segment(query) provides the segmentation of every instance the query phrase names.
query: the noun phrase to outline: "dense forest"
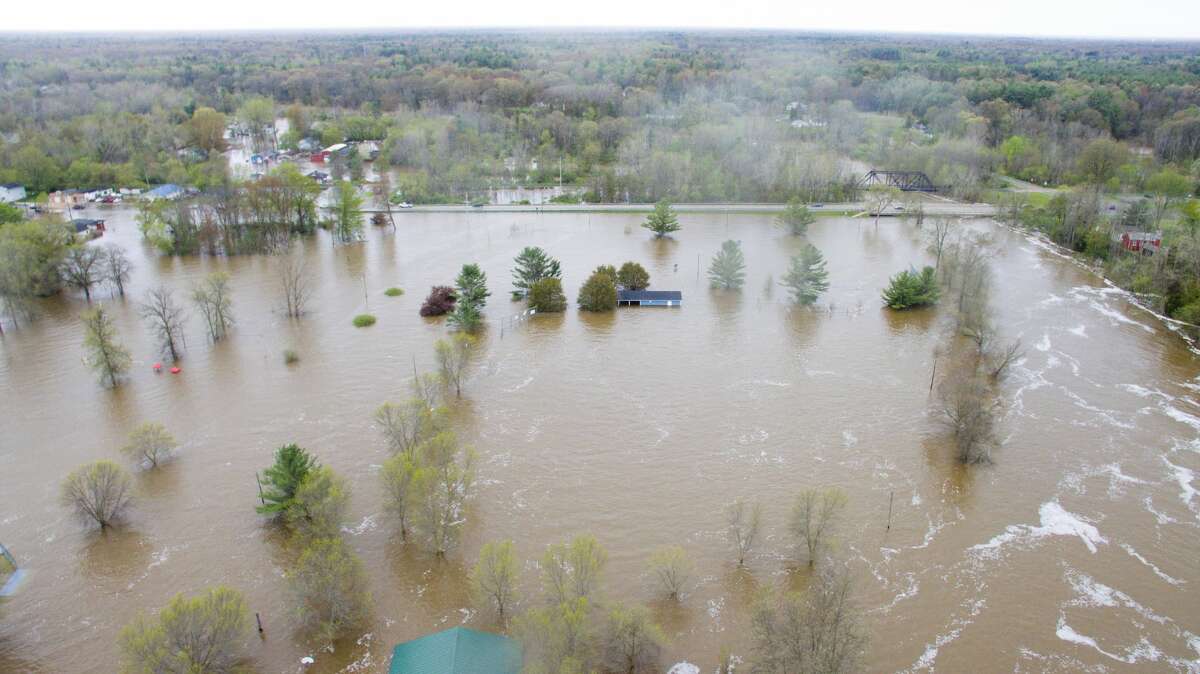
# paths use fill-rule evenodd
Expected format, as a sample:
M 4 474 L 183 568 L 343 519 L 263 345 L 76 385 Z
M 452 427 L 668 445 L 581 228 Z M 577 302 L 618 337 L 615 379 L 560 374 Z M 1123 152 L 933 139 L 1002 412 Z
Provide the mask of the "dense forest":
M 175 182 L 208 185 L 223 179 L 223 165 L 208 166 L 209 153 L 222 147 L 206 123 L 254 123 L 288 111 L 289 127 L 277 140 L 288 148 L 307 135 L 321 143 L 370 139 L 384 142 L 383 160 L 401 171 L 399 188 L 417 202 L 443 200 L 493 185 L 558 183 L 577 185 L 594 201 L 775 201 L 842 198 L 860 164 L 923 170 L 962 196 L 978 197 L 996 169 L 1039 183 L 1079 183 L 1078 156 L 1090 140 L 1111 137 L 1136 151 L 1116 175 L 1122 186 L 1140 190 L 1154 162 L 1174 163 L 1187 175 L 1200 154 L 1200 48 L 1194 45 L 1057 42 L 1026 40 L 745 33 L 446 33 L 329 35 L 243 35 L 227 37 L 10 37 L 0 40 L 0 179 L 24 183 L 30 190 Z

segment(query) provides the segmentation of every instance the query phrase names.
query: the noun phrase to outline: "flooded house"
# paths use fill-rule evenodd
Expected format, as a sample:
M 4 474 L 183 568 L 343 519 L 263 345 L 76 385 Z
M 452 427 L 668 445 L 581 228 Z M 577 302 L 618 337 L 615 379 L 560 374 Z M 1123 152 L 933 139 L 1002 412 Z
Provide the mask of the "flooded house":
M 653 306 L 676 307 L 682 305 L 682 291 L 644 290 L 618 290 L 618 306 Z

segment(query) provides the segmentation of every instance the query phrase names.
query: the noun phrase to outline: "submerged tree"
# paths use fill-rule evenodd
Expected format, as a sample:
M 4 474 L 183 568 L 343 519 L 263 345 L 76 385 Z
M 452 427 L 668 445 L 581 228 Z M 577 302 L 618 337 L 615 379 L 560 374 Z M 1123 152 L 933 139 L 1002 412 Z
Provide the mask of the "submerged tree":
M 789 529 L 798 547 L 806 548 L 809 566 L 814 566 L 820 555 L 830 544 L 830 539 L 844 509 L 847 501 L 845 493 L 835 487 L 821 490 L 809 489 L 802 491 L 798 496 L 792 510 Z
M 109 244 L 104 247 L 103 274 L 104 280 L 113 286 L 121 296 L 125 296 L 125 287 L 131 276 L 133 265 L 122 248 L 115 244 Z
M 298 489 L 309 473 L 320 466 L 307 451 L 295 444 L 288 444 L 277 449 L 275 453 L 275 463 L 264 471 L 262 482 L 264 489 L 262 493 L 263 504 L 255 508 L 261 514 L 282 515 L 292 506 Z
M 995 441 L 995 432 L 997 405 L 993 400 L 987 384 L 974 368 L 965 365 L 952 369 L 950 375 L 939 385 L 939 400 L 944 422 L 953 435 L 957 457 L 960 462 L 969 464 L 990 462 L 990 450 Z
M 434 286 L 420 308 L 419 314 L 426 317 L 443 315 L 453 310 L 456 302 L 457 296 L 454 289 L 448 286 Z
M 935 304 L 941 295 L 934 267 L 925 266 L 920 273 L 913 270 L 904 270 L 890 279 L 889 285 L 882 293 L 882 300 L 888 308 L 899 310 Z
M 216 587 L 199 596 L 188 598 L 179 593 L 154 619 L 141 614 L 121 631 L 119 640 L 127 671 L 150 674 L 183 672 L 227 674 L 237 671 L 249 625 L 247 608 L 240 592 L 224 587 Z
M 654 623 L 645 607 L 639 606 L 628 608 L 618 605 L 610 610 L 603 635 L 603 660 L 608 671 L 622 672 L 626 674 L 647 674 L 660 671 L 659 665 L 664 637 L 659 627 Z
M 760 532 L 762 515 L 761 505 L 757 503 L 750 505 L 745 499 L 738 499 L 727 508 L 726 515 L 728 540 L 733 545 L 738 558 L 738 566 L 745 565 L 745 560 L 755 544 Z
M 555 278 L 544 278 L 533 283 L 529 290 L 529 308 L 539 313 L 557 313 L 565 311 L 567 304 L 567 299 L 562 289 L 561 279 Z
M 551 257 L 541 247 L 525 247 L 516 257 L 514 261 L 513 278 L 514 296 L 521 297 L 527 296 L 535 283 L 544 279 L 561 279 L 561 270 L 559 261 Z
M 858 671 L 866 640 L 859 611 L 851 600 L 852 582 L 844 564 L 822 564 L 803 594 L 791 593 L 778 598 L 768 594 L 759 599 L 752 615 L 751 625 L 755 646 L 754 671 L 769 674 L 792 674 L 798 672 L 820 672 L 824 674 L 840 674 Z
M 279 286 L 284 299 L 285 314 L 293 319 L 299 317 L 304 313 L 311 290 L 307 267 L 301 256 L 288 258 L 279 265 Z
M 62 268 L 62 276 L 67 284 L 84 292 L 86 299 L 90 304 L 92 289 L 104 279 L 104 255 L 101 249 L 83 244 L 68 246 Z
M 461 399 L 461 392 L 462 386 L 466 379 L 471 355 L 476 342 L 474 338 L 466 334 L 459 333 L 453 335 L 448 339 L 439 339 L 435 344 L 435 353 L 440 374 L 445 385 L 454 388 L 457 397 Z
M 73 509 L 83 521 L 96 523 L 103 529 L 113 525 L 127 507 L 131 499 L 132 483 L 128 474 L 113 461 L 101 460 L 84 465 L 69 474 L 62 484 L 61 497 L 63 504 Z
M 462 510 L 474 481 L 475 452 L 470 448 L 462 448 L 452 432 L 443 432 L 424 442 L 417 449 L 417 468 L 412 478 L 413 512 L 414 526 L 424 539 L 428 548 L 439 557 L 444 556 L 456 540 L 463 517 Z
M 381 475 L 384 485 L 386 507 L 397 516 L 401 537 L 406 540 L 408 536 L 409 526 L 415 495 L 414 485 L 419 467 L 415 454 L 398 453 L 384 461 L 381 471 Z
M 363 200 L 353 183 L 346 181 L 341 181 L 335 191 L 335 197 L 333 217 L 334 232 L 338 241 L 342 243 L 348 243 L 360 240 L 362 236 L 363 224 L 363 214 L 362 210 Z
M 802 305 L 812 305 L 828 288 L 828 273 L 825 266 L 825 261 L 819 250 L 811 244 L 805 244 L 799 255 L 792 258 L 789 270 L 783 277 L 781 282 L 790 289 L 794 303 Z
M 656 583 L 671 600 L 678 600 L 691 581 L 695 566 L 680 546 L 666 546 L 655 551 L 650 558 L 649 570 Z
M 708 275 L 711 287 L 726 290 L 737 290 L 741 288 L 744 282 L 745 274 L 745 264 L 740 242 L 728 240 L 723 243 L 721 248 L 713 258 L 708 271 Z
M 169 355 L 172 361 L 177 361 L 183 344 L 183 328 L 186 317 L 183 308 L 176 303 L 172 291 L 163 285 L 148 291 L 145 300 L 139 307 L 139 312 L 143 319 L 148 323 L 158 339 L 161 351 Z
M 805 236 L 809 226 L 816 220 L 816 216 L 798 198 L 792 198 L 788 203 L 785 209 L 776 219 L 776 224 L 794 236 Z
M 874 226 L 878 226 L 879 218 L 885 211 L 899 201 L 902 193 L 898 188 L 890 186 L 874 185 L 866 190 L 864 197 L 867 213 L 874 216 Z
M 417 446 L 443 429 L 445 425 L 444 410 L 431 408 L 426 400 L 419 398 L 412 398 L 400 404 L 385 403 L 376 410 L 375 419 L 388 442 L 389 448 L 393 454 L 400 453 L 412 455 Z
M 234 324 L 231 293 L 229 285 L 229 274 L 222 272 L 216 272 L 209 275 L 204 281 L 193 288 L 192 297 L 194 303 L 204 319 L 211 339 L 216 342 L 225 337 L 229 329 Z
M 468 332 L 475 332 L 480 326 L 482 319 L 481 311 L 486 304 L 486 299 L 490 294 L 486 286 L 486 275 L 477 264 L 468 264 L 463 266 L 462 270 L 456 280 L 456 291 L 457 303 L 449 318 L 450 324 L 460 330 Z
M 86 361 L 111 388 L 118 384 L 118 378 L 131 368 L 132 360 L 128 351 L 117 342 L 117 333 L 109 312 L 101 305 L 82 314 L 84 329 L 84 346 L 87 352 Z
M 310 541 L 287 576 L 289 584 L 295 597 L 302 625 L 311 633 L 329 644 L 365 621 L 370 609 L 370 595 L 366 573 L 360 560 L 339 536 Z
M 344 522 L 349 499 L 349 489 L 344 479 L 327 466 L 319 466 L 309 470 L 296 490 L 290 506 L 285 510 L 285 518 L 289 527 L 296 536 L 302 539 L 317 539 L 337 536 Z
M 580 289 L 578 299 L 578 306 L 585 311 L 599 312 L 610 311 L 616 307 L 618 295 L 614 277 L 599 269 L 588 278 Z
M 593 649 L 592 645 L 594 628 L 591 623 L 591 606 L 585 597 L 532 609 L 518 618 L 513 631 L 521 643 L 525 664 L 531 671 L 568 673 L 592 671 Z
M 127 444 L 121 448 L 122 452 L 134 461 L 148 464 L 151 468 L 156 467 L 163 461 L 169 458 L 174 450 L 178 447 L 178 443 L 161 423 L 148 422 L 139 425 L 131 432 Z
M 601 573 L 607 561 L 607 553 L 592 535 L 578 535 L 568 543 L 554 544 L 548 546 L 541 563 L 545 595 L 554 603 L 560 604 L 581 599 L 589 599 L 595 591 L 599 583 Z
M 642 227 L 648 229 L 654 233 L 657 239 L 680 230 L 677 216 L 671 206 L 667 201 L 663 200 L 658 202 L 655 206 L 654 210 L 647 218 Z
M 624 289 L 637 291 L 646 289 L 650 283 L 650 275 L 643 266 L 638 263 L 631 261 L 626 261 L 617 272 L 615 279 L 617 284 Z
M 496 612 L 498 618 L 503 622 L 506 618 L 516 597 L 516 586 L 519 573 L 512 540 L 486 543 L 480 551 L 479 558 L 470 576 L 472 591 L 478 603 Z

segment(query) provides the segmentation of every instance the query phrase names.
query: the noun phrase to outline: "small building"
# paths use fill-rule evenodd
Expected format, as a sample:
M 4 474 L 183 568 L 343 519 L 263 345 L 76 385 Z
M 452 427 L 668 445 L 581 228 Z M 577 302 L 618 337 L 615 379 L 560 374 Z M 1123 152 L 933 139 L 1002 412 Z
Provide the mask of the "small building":
M 1146 232 L 1129 230 L 1122 233 L 1119 240 L 1123 249 L 1130 251 L 1150 255 L 1157 253 L 1161 249 L 1162 237 L 1161 232 Z
M 89 238 L 97 238 L 104 235 L 105 229 L 105 221 L 100 219 L 76 218 L 71 221 L 77 234 Z
M 0 186 L 0 202 L 9 203 L 22 200 L 26 198 L 27 194 L 24 186 L 18 183 L 5 183 Z
M 634 290 L 618 290 L 618 306 L 660 306 L 673 307 L 682 305 L 682 295 L 680 291 Z
M 85 205 L 88 200 L 86 192 L 76 189 L 68 189 L 51 192 L 48 196 L 48 205 L 52 208 L 70 208 L 79 207 Z
M 318 150 L 320 147 L 319 141 L 311 138 L 304 138 L 298 141 L 296 146 L 299 151 L 306 152 L 312 152 Z
M 327 185 L 331 183 L 331 175 L 325 172 L 317 170 L 313 170 L 305 175 L 323 186 Z
M 151 200 L 165 199 L 169 200 L 173 200 L 183 196 L 184 192 L 183 188 L 175 184 L 162 184 L 150 190 L 145 193 L 145 198 Z
M 516 642 L 504 636 L 470 629 L 459 626 L 396 645 L 393 652 L 388 674 L 518 674 L 522 665 L 520 649 Z

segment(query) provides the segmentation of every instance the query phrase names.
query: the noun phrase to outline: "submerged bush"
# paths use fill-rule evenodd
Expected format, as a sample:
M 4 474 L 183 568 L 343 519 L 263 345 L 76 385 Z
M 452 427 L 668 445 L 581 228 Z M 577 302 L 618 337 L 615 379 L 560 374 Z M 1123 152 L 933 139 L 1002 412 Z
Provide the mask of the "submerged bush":
M 289 365 L 297 363 L 300 360 L 299 355 L 295 350 L 289 349 L 285 349 L 283 352 L 284 362 Z
M 434 286 L 420 308 L 419 315 L 427 317 L 444 315 L 454 308 L 457 298 L 456 292 L 453 288 L 446 286 Z
M 376 321 L 376 317 L 370 314 L 361 314 L 354 317 L 353 321 L 353 325 L 360 328 L 374 325 Z
M 615 308 L 617 303 L 617 291 L 615 282 L 613 277 L 604 271 L 598 270 L 582 285 L 577 302 L 582 310 L 597 312 L 609 311 Z
M 390 287 L 384 291 L 384 294 L 389 297 L 394 297 L 403 295 L 404 293 L 403 289 L 396 287 Z
M 937 302 L 940 292 L 933 267 L 927 266 L 919 273 L 914 270 L 906 270 L 892 277 L 888 288 L 883 291 L 882 298 L 886 306 L 893 309 L 901 310 L 909 308 L 930 305 Z
M 529 307 L 539 313 L 552 313 L 565 311 L 567 299 L 562 289 L 561 281 L 557 278 L 544 278 L 533 283 L 530 288 L 529 299 Z

